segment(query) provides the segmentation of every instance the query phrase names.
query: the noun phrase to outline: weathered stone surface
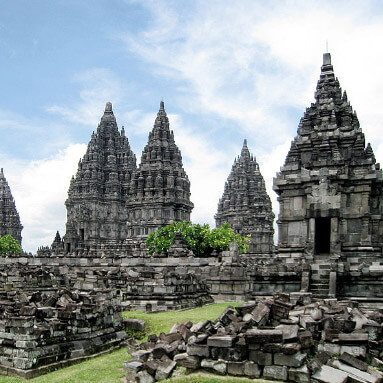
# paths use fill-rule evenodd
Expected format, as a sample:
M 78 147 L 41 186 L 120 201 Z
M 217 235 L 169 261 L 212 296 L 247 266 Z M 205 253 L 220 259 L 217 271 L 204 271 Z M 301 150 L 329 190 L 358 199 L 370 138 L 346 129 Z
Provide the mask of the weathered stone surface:
M 290 367 L 288 376 L 291 381 L 299 383 L 310 383 L 310 373 L 306 365 L 303 366 L 299 368 L 291 368 Z
M 239 362 L 228 362 L 227 365 L 227 373 L 230 375 L 238 376 L 242 376 L 245 375 L 245 362 L 243 361 Z
M 201 367 L 207 369 L 212 370 L 219 374 L 223 375 L 227 373 L 227 363 L 223 361 L 216 361 L 207 359 L 203 359 L 201 362 Z
M 175 362 L 171 360 L 167 360 L 165 361 L 160 363 L 156 371 L 155 378 L 157 380 L 163 380 L 168 378 L 171 374 L 176 366 L 176 362 Z
M 254 378 L 258 378 L 261 376 L 261 372 L 262 372 L 258 365 L 256 363 L 249 361 L 250 362 L 245 362 L 244 369 L 244 375 L 250 377 Z
M 267 353 L 260 351 L 250 351 L 249 354 L 249 360 L 254 362 L 257 364 L 262 366 L 271 365 L 273 364 L 273 354 L 271 353 Z
M 296 353 L 292 355 L 286 355 L 282 353 L 278 353 L 274 355 L 274 364 L 279 365 L 298 368 L 296 367 L 301 367 L 305 360 L 307 355 L 299 352 Z
M 359 359 L 358 359 L 346 352 L 344 352 L 340 355 L 339 360 L 349 365 L 362 371 L 367 371 L 368 367 L 368 364 Z
M 152 383 L 155 381 L 153 377 L 146 371 L 141 371 L 137 374 L 136 378 L 136 382 L 139 383 Z
M 145 329 L 145 321 L 137 319 L 125 319 L 124 322 L 125 327 L 128 329 L 136 331 L 144 331 Z
M 345 372 L 335 368 L 328 366 L 322 366 L 312 377 L 317 381 L 321 383 L 346 383 L 348 379 L 348 374 Z
M 283 340 L 283 334 L 281 330 L 274 330 L 276 329 L 271 330 L 251 329 L 246 331 L 245 335 L 247 343 L 274 343 L 282 342 Z
M 223 348 L 229 347 L 227 348 L 232 347 L 232 346 L 236 338 L 236 336 L 232 336 L 226 335 L 228 336 L 210 336 L 207 340 L 207 345 L 211 347 L 225 347 Z
M 190 369 L 195 369 L 199 368 L 200 364 L 200 362 L 199 358 L 195 356 L 191 356 L 186 353 L 181 353 L 183 354 L 179 354 L 174 357 L 174 360 L 177 364 L 177 366 L 181 366 Z
M 349 375 L 351 379 L 355 377 L 359 379 L 363 382 L 374 383 L 379 383 L 381 380 L 381 378 L 376 377 L 368 373 L 348 365 L 336 360 L 335 360 L 331 362 L 331 366 L 345 372 Z
M 269 379 L 286 381 L 288 378 L 288 368 L 284 366 L 276 366 L 272 365 L 274 366 L 265 366 L 263 372 L 263 376 L 265 379 Z
M 210 356 L 209 347 L 206 345 L 192 344 L 188 344 L 187 347 L 187 352 L 189 355 L 202 357 L 207 358 Z

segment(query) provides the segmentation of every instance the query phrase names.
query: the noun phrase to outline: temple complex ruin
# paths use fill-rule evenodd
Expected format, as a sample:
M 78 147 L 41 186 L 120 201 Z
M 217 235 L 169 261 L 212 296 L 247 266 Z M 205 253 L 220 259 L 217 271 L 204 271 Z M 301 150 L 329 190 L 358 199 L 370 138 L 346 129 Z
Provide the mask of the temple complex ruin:
M 152 130 L 149 134 L 148 142 L 142 153 L 141 162 L 130 184 L 129 193 L 126 204 L 128 211 L 128 237 L 137 240 L 144 239 L 152 232 L 175 221 L 190 221 L 190 214 L 194 206 L 190 199 L 190 183 L 187 175 L 183 167 L 181 153 L 174 141 L 174 134 L 169 127 L 169 121 L 164 106 L 164 102 L 162 101 Z
M 23 377 L 58 354 L 61 362 L 103 351 L 102 342 L 111 347 L 117 347 L 123 339 L 120 323 L 122 310 L 128 308 L 152 311 L 181 310 L 216 301 L 255 302 L 236 310 L 227 311 L 213 323 L 209 321 L 197 328 L 181 326 L 169 338 L 183 338 L 183 355 L 165 363 L 203 367 L 209 370 L 238 371 L 238 375 L 260 376 L 300 382 L 298 375 L 315 381 L 318 373 L 312 371 L 307 356 L 314 349 L 305 337 L 315 341 L 315 351 L 352 352 L 357 345 L 362 352 L 381 331 L 382 316 L 380 312 L 359 311 L 358 304 L 375 309 L 383 305 L 383 269 L 382 172 L 375 158 L 370 144 L 366 144 L 358 119 L 334 74 L 330 54 L 325 53 L 314 101 L 305 112 L 284 164 L 273 182 L 280 205 L 278 246 L 274 248 L 271 203 L 256 159 L 250 153 L 245 140 L 240 156 L 235 160 L 215 217 L 218 227 L 228 221 L 235 232 L 252 237 L 249 254 L 240 254 L 235 243 L 228 250 L 198 258 L 188 249 L 181 235 L 177 236 L 168 253 L 149 255 L 144 241 L 151 232 L 174 221 L 189 220 L 193 205 L 190 199 L 190 184 L 162 102 L 138 168 L 123 127 L 119 132 L 110 102 L 106 104 L 105 112 L 70 185 L 67 202 L 67 227 L 63 240 L 57 232 L 51 247 L 40 248 L 36 255 L 0 256 L 0 294 L 8 309 L 0 312 L 0 318 L 10 330 L 0 364 L 0 371 L 18 370 Z M 14 236 L 21 241 L 21 224 L 6 180 L 0 172 L 0 228 L 15 228 Z M 44 335 L 55 331 L 55 346 L 44 348 Z M 77 327 L 65 334 L 74 343 L 68 349 L 62 337 L 68 325 Z M 28 343 L 17 341 L 19 331 L 28 331 Z M 149 369 L 142 364 L 133 374 L 150 375 Z M 83 320 L 89 314 L 95 324 L 88 328 Z M 286 326 L 297 335 L 285 339 Z M 262 330 L 250 328 L 265 325 L 279 328 Z M 77 339 L 76 331 L 87 332 Z M 41 331 L 34 332 L 35 323 Z M 335 298 L 347 299 L 337 303 Z M 33 347 L 40 347 L 38 355 Z
M 272 254 L 274 249 L 273 228 L 274 214 L 272 210 L 271 201 L 266 191 L 265 183 L 255 158 L 251 155 L 247 146 L 247 141 L 245 139 L 241 153 L 235 160 L 230 174 L 226 182 L 223 195 L 219 202 L 217 213 L 215 216 L 216 226 L 219 227 L 228 222 L 234 231 L 244 236 L 251 235 L 251 241 L 248 253 L 265 254 Z
M 19 215 L 15 205 L 15 202 L 11 193 L 11 191 L 7 181 L 4 175 L 3 168 L 1 168 L 0 175 L 0 236 L 3 236 L 9 234 L 21 244 L 22 239 L 21 234 L 23 227 L 21 224 Z

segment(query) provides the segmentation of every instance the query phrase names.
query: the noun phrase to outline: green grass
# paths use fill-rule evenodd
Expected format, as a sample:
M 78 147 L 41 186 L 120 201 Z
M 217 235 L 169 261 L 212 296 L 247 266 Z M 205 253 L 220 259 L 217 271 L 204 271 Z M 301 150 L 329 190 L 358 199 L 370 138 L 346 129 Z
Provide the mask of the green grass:
M 155 333 L 156 334 L 160 334 L 161 332 L 168 333 L 175 323 L 181 323 L 191 321 L 195 324 L 200 321 L 211 320 L 215 320 L 223 311 L 226 307 L 230 305 L 234 307 L 243 304 L 241 303 L 234 302 L 232 303 L 219 303 L 201 307 L 194 309 L 176 312 L 165 312 L 149 314 L 145 313 L 142 311 L 129 311 L 124 313 L 124 318 L 137 319 L 143 319 L 146 323 L 146 331 L 147 335 Z
M 123 348 L 114 352 L 79 363 L 75 365 L 58 370 L 48 374 L 43 375 L 33 379 L 25 380 L 20 378 L 2 377 L 0 375 L 0 383 L 18 383 L 22 382 L 35 383 L 115 383 L 121 383 L 121 379 L 126 375 L 123 369 L 123 364 L 128 358 L 126 349 L 124 346 Z
M 19 383 L 23 382 L 36 383 L 121 383 L 121 379 L 126 375 L 123 369 L 123 364 L 128 358 L 127 352 L 125 346 L 122 349 L 84 362 L 49 373 L 33 379 L 27 380 L 3 376 L 0 376 L 0 383 Z M 153 333 L 159 334 L 162 332 L 169 332 L 174 323 L 182 323 L 190 320 L 194 323 L 205 320 L 215 320 L 230 303 L 219 303 L 190 310 L 178 312 L 168 312 L 148 314 L 138 311 L 132 311 L 123 313 L 125 318 L 132 318 L 143 319 L 147 325 L 146 336 Z M 218 378 L 194 377 L 195 376 L 168 380 L 167 382 L 182 383 L 210 383 L 223 382 Z M 239 383 L 250 382 L 250 380 L 236 379 L 232 378 L 228 379 L 222 378 L 227 382 Z M 241 303 L 232 303 L 231 306 L 237 306 Z

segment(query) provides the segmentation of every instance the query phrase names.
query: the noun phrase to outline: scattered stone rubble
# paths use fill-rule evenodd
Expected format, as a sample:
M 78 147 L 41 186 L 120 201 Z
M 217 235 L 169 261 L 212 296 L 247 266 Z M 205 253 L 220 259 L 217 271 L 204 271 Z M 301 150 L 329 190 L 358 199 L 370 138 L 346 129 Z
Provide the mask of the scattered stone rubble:
M 294 382 L 333 383 L 353 382 L 358 383 L 377 383 L 383 381 L 383 374 L 372 366 L 382 367 L 382 326 L 383 312 L 379 310 L 369 311 L 359 309 L 355 302 L 326 299 L 313 302 L 310 293 L 293 293 L 289 295 L 278 293 L 272 298 L 260 300 L 234 308 L 230 306 L 214 321 L 200 322 L 194 325 L 190 322 L 174 325 L 169 334 L 150 335 L 147 342 L 142 343 L 139 350 L 133 353 L 130 361 L 124 362 L 128 381 L 132 381 L 148 383 L 169 378 L 178 366 L 193 370 L 201 369 L 218 374 Z
M 113 295 L 88 294 L 71 292 L 67 290 L 61 290 L 52 294 L 47 294 L 39 292 L 28 293 L 22 292 L 0 292 L 0 373 L 8 375 L 15 375 L 30 378 L 86 358 L 93 354 L 97 354 L 115 348 L 128 337 L 122 326 L 122 318 L 118 303 Z

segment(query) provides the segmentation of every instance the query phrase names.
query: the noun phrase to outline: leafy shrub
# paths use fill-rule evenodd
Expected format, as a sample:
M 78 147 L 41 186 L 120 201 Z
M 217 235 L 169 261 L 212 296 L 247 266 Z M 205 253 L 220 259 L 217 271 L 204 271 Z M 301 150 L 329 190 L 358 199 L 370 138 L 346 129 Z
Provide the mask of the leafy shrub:
M 250 236 L 244 237 L 234 232 L 227 222 L 219 228 L 211 230 L 208 224 L 202 225 L 183 221 L 171 224 L 159 229 L 155 232 L 149 235 L 146 241 L 149 254 L 160 253 L 166 253 L 172 244 L 175 237 L 176 233 L 180 233 L 184 240 L 188 249 L 192 251 L 196 256 L 200 257 L 209 256 L 215 250 L 219 252 L 221 251 L 228 250 L 231 242 L 237 242 L 240 253 L 245 253 L 249 246 Z
M 22 253 L 22 249 L 20 245 L 17 240 L 12 237 L 10 234 L 0 237 L 0 254 L 8 254 L 13 255 Z

